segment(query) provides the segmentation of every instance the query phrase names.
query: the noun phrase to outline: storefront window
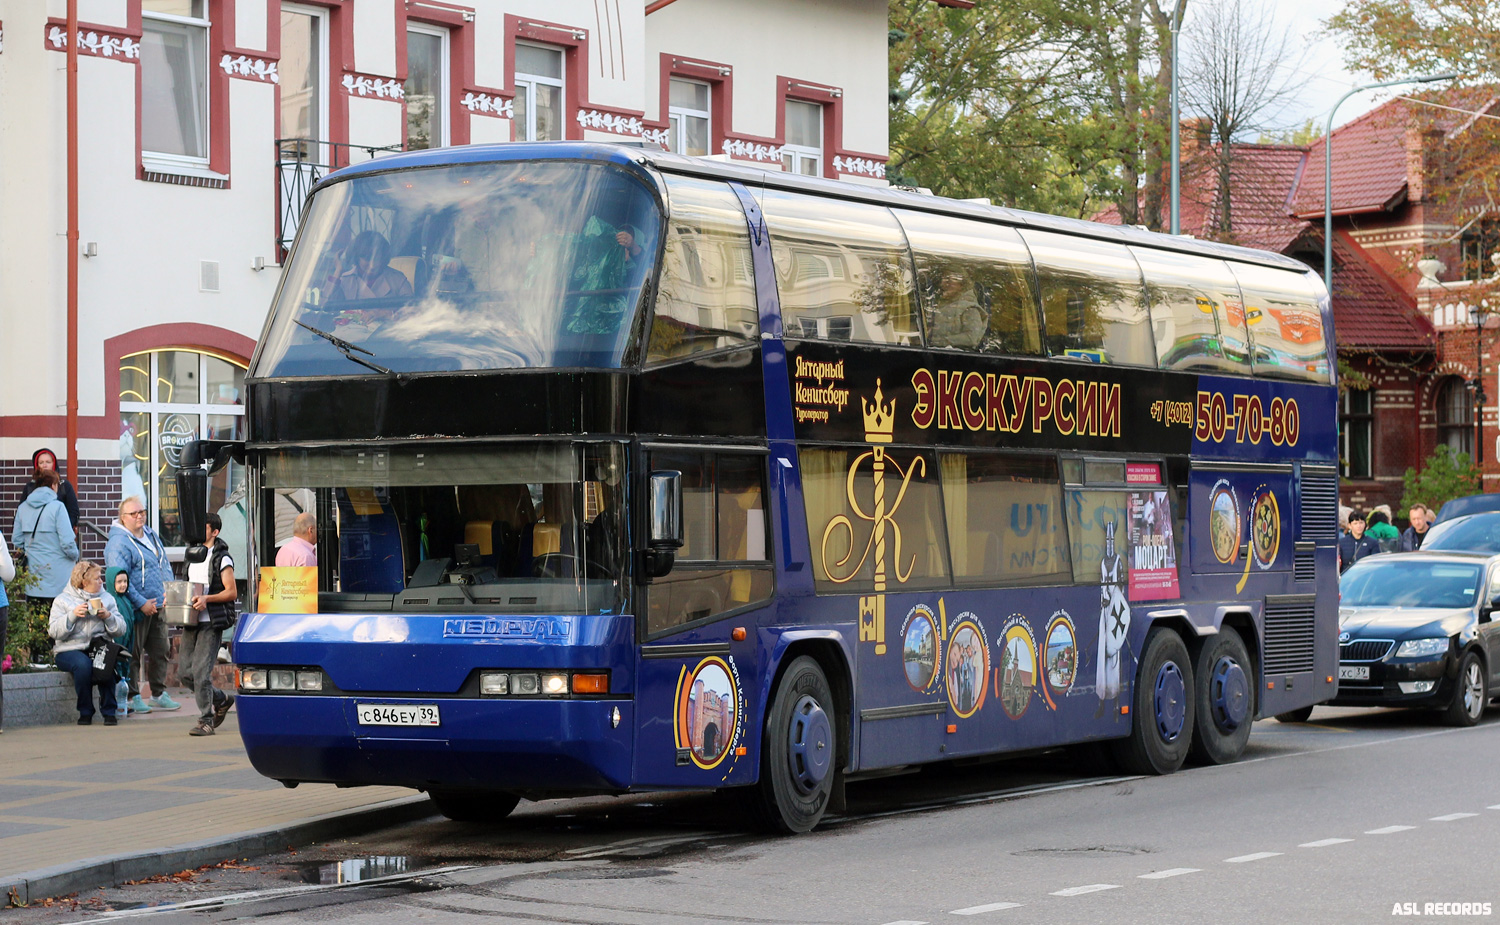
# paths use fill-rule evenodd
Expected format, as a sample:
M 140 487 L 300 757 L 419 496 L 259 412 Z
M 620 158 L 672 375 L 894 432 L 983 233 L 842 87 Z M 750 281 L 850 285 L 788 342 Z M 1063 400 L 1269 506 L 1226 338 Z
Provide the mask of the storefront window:
M 142 496 L 150 512 L 150 521 L 166 546 L 180 548 L 202 539 L 182 535 L 175 477 L 185 445 L 197 439 L 244 439 L 244 367 L 235 361 L 194 350 L 175 349 L 139 353 L 120 360 L 121 470 L 121 497 Z M 217 511 L 224 520 L 223 535 L 237 561 L 248 561 L 244 511 L 244 474 L 240 465 L 232 463 L 212 476 L 208 510 Z

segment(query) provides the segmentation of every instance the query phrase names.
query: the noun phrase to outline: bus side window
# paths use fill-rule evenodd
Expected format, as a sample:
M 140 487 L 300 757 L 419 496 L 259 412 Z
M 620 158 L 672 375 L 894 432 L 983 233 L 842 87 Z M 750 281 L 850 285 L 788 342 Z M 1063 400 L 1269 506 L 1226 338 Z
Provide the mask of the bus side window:
M 1081 584 L 1100 584 L 1105 570 L 1110 569 L 1117 559 L 1122 563 L 1128 559 L 1129 501 L 1128 493 L 1124 491 L 1069 489 L 1066 493 L 1065 502 L 1074 581 Z
M 1064 521 L 1063 496 L 1055 457 L 1022 457 L 996 454 L 944 453 L 940 455 L 943 496 L 956 585 L 997 587 L 1044 584 L 1066 584 L 1072 580 Z
M 1145 247 L 1132 247 L 1146 280 L 1153 331 L 1160 368 L 1173 370 L 1249 373 L 1249 351 L 1245 342 L 1241 295 L 1237 281 L 1224 260 Z M 1231 313 L 1238 323 L 1231 329 Z
M 1041 355 L 1042 348 L 1036 298 L 1031 280 L 1029 253 L 1019 234 L 1011 227 L 925 213 L 895 210 L 915 254 L 918 288 L 927 325 L 927 345 L 1015 355 Z
M 738 200 L 724 184 L 671 176 L 665 179 L 671 211 L 652 324 L 647 349 L 647 363 L 658 363 L 701 352 L 744 346 L 759 342 L 759 314 L 746 220 Z
M 1311 271 L 1303 272 L 1277 269 L 1253 264 L 1233 263 L 1232 268 L 1244 295 L 1244 316 L 1254 339 L 1253 365 L 1254 375 L 1326 383 L 1330 382 L 1330 369 L 1322 318 L 1314 276 Z
M 654 635 L 718 616 L 770 598 L 773 591 L 773 575 L 768 553 L 767 521 L 764 503 L 764 456 L 673 452 L 652 454 L 651 469 L 675 469 L 683 473 L 684 546 L 672 571 L 647 587 L 647 635 Z
M 914 279 L 905 236 L 891 211 L 883 207 L 766 189 L 761 200 L 770 235 L 786 336 L 919 346 L 923 341 L 915 304 Z
M 1137 262 L 1125 245 L 1023 228 L 1021 233 L 1035 260 L 1049 355 L 1105 363 L 1155 367 L 1156 360 L 1146 296 Z
M 801 447 L 799 453 L 816 588 L 819 593 L 866 593 L 876 590 L 877 563 L 884 578 L 884 590 L 916 590 L 947 586 L 949 578 L 947 537 L 944 531 L 937 459 L 933 452 L 903 447 L 887 447 L 878 471 L 872 450 L 855 447 Z M 877 477 L 882 482 L 887 518 L 880 521 L 880 536 L 875 535 L 874 511 Z M 876 563 L 881 551 L 885 559 Z

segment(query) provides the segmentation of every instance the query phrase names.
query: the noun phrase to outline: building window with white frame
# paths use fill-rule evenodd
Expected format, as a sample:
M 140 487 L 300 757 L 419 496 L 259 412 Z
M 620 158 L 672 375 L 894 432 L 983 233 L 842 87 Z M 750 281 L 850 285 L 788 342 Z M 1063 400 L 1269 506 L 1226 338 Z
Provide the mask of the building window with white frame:
M 449 98 L 449 33 L 447 29 L 409 22 L 407 32 L 407 54 L 408 76 L 404 86 L 406 111 L 405 150 L 418 150 L 439 147 L 448 144 L 447 106 Z
M 283 3 L 280 10 L 281 30 L 279 138 L 302 140 L 296 144 L 283 144 L 283 152 L 300 152 L 301 157 L 317 159 L 318 149 L 307 142 L 324 141 L 327 135 L 327 67 L 328 51 L 327 12 L 319 8 Z
M 163 162 L 162 166 L 207 167 L 209 158 L 208 37 L 207 0 L 142 0 L 141 77 L 141 140 L 143 153 Z
M 672 152 L 693 156 L 704 156 L 710 153 L 710 131 L 711 113 L 709 84 L 673 78 L 669 87 L 669 147 Z
M 822 175 L 823 149 L 823 107 L 819 104 L 788 99 L 785 103 L 785 141 L 783 147 L 783 169 L 787 172 L 811 176 Z
M 518 42 L 515 46 L 515 86 L 514 109 L 515 137 L 517 141 L 560 140 L 564 139 L 564 54 L 562 49 Z

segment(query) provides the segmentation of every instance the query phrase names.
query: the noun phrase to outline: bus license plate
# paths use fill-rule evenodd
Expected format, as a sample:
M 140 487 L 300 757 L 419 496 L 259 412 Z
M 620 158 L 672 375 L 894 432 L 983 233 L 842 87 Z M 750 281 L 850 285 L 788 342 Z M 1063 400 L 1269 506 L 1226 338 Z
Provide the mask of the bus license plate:
M 439 709 L 437 705 L 398 705 L 376 704 L 357 704 L 357 713 L 358 723 L 362 725 L 405 726 L 440 726 Z
M 1350 680 L 1367 681 L 1370 677 L 1370 670 L 1369 666 L 1345 666 L 1341 665 L 1339 669 L 1339 676 L 1340 680 Z

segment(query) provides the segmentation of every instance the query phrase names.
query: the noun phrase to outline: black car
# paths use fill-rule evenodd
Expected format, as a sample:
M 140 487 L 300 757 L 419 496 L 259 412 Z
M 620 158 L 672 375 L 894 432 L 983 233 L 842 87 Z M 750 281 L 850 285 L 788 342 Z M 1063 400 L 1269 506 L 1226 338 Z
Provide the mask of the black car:
M 1484 493 L 1452 499 L 1444 503 L 1439 510 L 1434 523 L 1442 523 L 1459 516 L 1478 513 L 1500 511 L 1500 493 Z
M 1447 723 L 1462 726 L 1473 725 L 1482 717 L 1491 687 L 1500 681 L 1495 669 L 1500 658 L 1500 555 L 1424 551 L 1381 555 L 1359 561 L 1341 576 L 1339 689 L 1332 706 L 1395 706 L 1443 709 Z
M 1500 553 L 1500 512 L 1464 514 L 1438 523 L 1429 528 L 1421 546 L 1421 550 L 1468 551 L 1488 553 Z M 1496 495 L 1480 497 L 1500 497 Z

